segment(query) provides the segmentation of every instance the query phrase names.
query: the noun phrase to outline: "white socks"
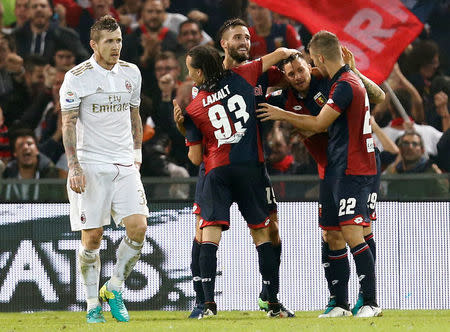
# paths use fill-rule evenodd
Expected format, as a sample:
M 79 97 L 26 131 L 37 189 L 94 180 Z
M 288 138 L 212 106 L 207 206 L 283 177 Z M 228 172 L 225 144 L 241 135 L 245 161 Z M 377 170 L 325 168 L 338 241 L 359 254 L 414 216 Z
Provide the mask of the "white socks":
M 111 278 L 108 283 L 108 290 L 121 291 L 125 280 L 129 276 L 140 257 L 142 247 L 144 242 L 141 243 L 133 241 L 126 236 L 122 240 L 117 251 L 117 261 L 114 267 L 113 274 Z
M 78 257 L 81 271 L 81 278 L 84 288 L 87 300 L 87 311 L 88 311 L 100 305 L 98 298 L 99 283 L 100 273 L 100 260 L 99 249 L 89 250 L 85 249 L 81 244 L 79 251 Z

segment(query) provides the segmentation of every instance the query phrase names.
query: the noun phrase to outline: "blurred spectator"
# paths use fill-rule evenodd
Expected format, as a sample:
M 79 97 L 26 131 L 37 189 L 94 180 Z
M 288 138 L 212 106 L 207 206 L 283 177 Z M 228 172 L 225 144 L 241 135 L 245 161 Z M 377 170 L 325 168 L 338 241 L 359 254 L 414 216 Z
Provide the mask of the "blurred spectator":
M 58 45 L 63 45 L 75 54 L 78 62 L 85 60 L 90 55 L 81 43 L 78 35 L 74 30 L 67 28 L 58 26 L 50 20 L 53 14 L 48 0 L 30 0 L 29 4 L 30 8 L 30 19 L 26 22 L 24 26 L 14 31 L 14 35 L 16 40 L 18 54 L 23 57 L 31 54 L 35 54 L 43 56 L 49 61 L 53 58 Z
M 13 154 L 15 159 L 9 162 L 3 174 L 3 178 L 29 179 L 50 178 L 58 178 L 59 175 L 58 170 L 50 159 L 43 154 L 39 152 L 36 142 L 36 138 L 31 130 L 19 130 L 13 134 L 11 145 Z M 52 186 L 50 190 L 45 191 L 43 186 L 36 184 L 13 184 L 2 187 L 2 199 L 6 200 L 35 201 L 39 199 L 45 200 L 60 194 Z
M 390 165 L 385 172 L 389 174 L 426 173 L 441 174 L 442 172 L 437 165 L 432 163 L 425 155 L 424 145 L 421 137 L 417 132 L 411 131 L 406 131 L 399 139 L 398 143 L 400 151 L 400 156 L 399 160 Z M 448 179 L 433 179 L 412 180 L 404 181 L 393 180 L 388 183 L 388 195 L 392 198 L 425 198 L 423 197 L 441 198 L 448 197 L 449 189 Z
M 450 129 L 447 129 L 442 136 L 437 145 L 438 155 L 436 159 L 438 166 L 445 172 L 450 172 L 450 152 L 449 154 L 450 148 Z
M 302 43 L 298 34 L 295 30 L 294 27 L 288 24 L 280 24 L 273 22 L 272 14 L 269 9 L 262 7 L 251 1 L 250 0 L 248 7 L 248 12 L 251 18 L 253 24 L 249 29 L 251 40 L 250 56 L 254 59 L 265 55 L 280 47 L 286 47 L 299 50 L 303 49 Z
M 0 104 L 3 99 L 8 98 L 8 94 L 13 91 L 16 81 L 22 81 L 24 72 L 23 63 L 23 59 L 15 53 L 15 45 L 14 40 L 12 36 L 0 34 Z
M 405 129 L 413 129 L 418 133 L 419 133 L 423 140 L 424 149 L 427 156 L 431 155 L 436 156 L 437 152 L 436 146 L 443 133 L 430 126 L 417 124 L 410 117 L 411 124 L 407 123 L 401 116 L 397 110 L 391 98 L 388 106 L 392 116 L 392 120 L 387 127 L 382 128 L 383 132 L 394 142 L 398 139 L 397 138 L 404 134 Z M 395 90 L 394 92 L 408 115 L 411 113 L 411 96 L 407 90 Z M 383 147 L 376 135 L 374 135 L 377 147 L 382 151 Z
M 59 49 L 57 49 L 53 58 L 53 62 L 56 69 L 57 70 L 68 71 L 74 67 L 76 63 L 75 62 L 75 56 L 73 52 L 69 49 L 65 48 L 61 46 Z
M 430 125 L 441 131 L 446 131 L 450 126 L 450 119 L 448 98 L 450 94 L 450 76 L 438 76 L 433 79 L 430 90 L 430 96 L 433 103 L 427 110 L 426 114 L 426 122 Z
M 90 40 L 90 30 L 93 24 L 100 18 L 106 15 L 110 15 L 119 21 L 119 14 L 116 10 L 112 5 L 112 0 L 90 0 L 90 7 L 84 8 L 78 5 L 67 13 L 67 19 L 66 17 L 67 24 L 78 32 L 80 40 L 85 49 L 91 54 L 91 48 L 89 44 Z
M 13 90 L 4 101 L 2 106 L 4 111 L 6 125 L 10 128 L 11 132 L 15 128 L 24 126 L 32 129 L 37 123 L 35 119 L 32 123 L 28 123 L 29 117 L 31 115 L 42 112 L 45 106 L 51 98 L 46 92 L 45 85 L 45 72 L 44 70 L 48 62 L 41 56 L 34 55 L 26 57 L 24 63 L 25 73 L 23 77 L 23 82 L 16 84 Z
M 40 118 L 35 130 L 34 130 L 37 141 L 39 144 L 39 150 L 51 159 L 56 165 L 64 152 L 63 142 L 62 144 L 61 109 L 59 95 L 59 91 L 64 80 L 66 70 L 60 69 L 55 71 L 54 81 L 51 89 L 52 99 L 46 106 Z
M 395 64 L 391 73 L 387 81 L 391 88 L 395 90 L 403 89 L 407 91 L 411 97 L 411 116 L 416 123 L 423 123 L 425 118 L 423 100 L 421 96 L 417 90 L 406 78 L 401 71 L 399 65 Z M 389 98 L 385 98 L 384 102 L 376 105 L 373 109 L 373 114 L 377 122 L 384 126 L 392 119 L 388 111 L 389 109 Z M 389 93 L 386 93 L 387 97 L 390 97 Z
M 29 0 L 15 0 L 15 6 L 14 13 L 16 18 L 16 22 L 12 25 L 10 26 L 14 29 L 17 29 L 23 26 L 29 18 L 30 15 L 29 10 Z
M 10 144 L 9 140 L 8 129 L 4 122 L 3 110 L 0 106 L 0 160 L 5 166 L 11 157 Z M 1 178 L 1 173 L 0 176 Z
M 163 24 L 163 26 L 168 28 L 178 36 L 180 29 L 180 25 L 187 20 L 193 21 L 197 22 L 202 37 L 201 44 L 213 44 L 214 42 L 210 36 L 204 31 L 202 29 L 199 22 L 206 22 L 209 16 L 197 10 L 192 10 L 187 18 L 184 14 L 177 13 L 173 13 L 165 12 L 165 18 Z M 165 11 L 170 5 L 170 0 L 163 0 Z
M 162 25 L 164 20 L 165 10 L 160 0 L 147 0 L 142 7 L 141 18 L 142 22 L 136 30 L 125 38 L 122 53 L 124 59 L 137 64 L 143 68 L 149 68 L 153 67 L 153 62 L 156 55 L 161 51 L 171 50 L 175 52 L 177 47 L 176 34 L 172 32 L 166 27 Z
M 124 0 L 122 5 L 116 9 L 120 16 L 120 23 L 124 26 L 127 33 L 130 33 L 138 27 L 140 18 L 142 4 L 142 0 Z
M 195 46 L 202 44 L 203 38 L 201 32 L 201 28 L 198 22 L 193 20 L 188 19 L 181 23 L 179 26 L 178 43 L 182 46 L 178 49 L 176 54 L 181 70 L 180 80 L 184 80 L 188 74 L 188 72 L 185 61 L 187 51 L 188 51 Z

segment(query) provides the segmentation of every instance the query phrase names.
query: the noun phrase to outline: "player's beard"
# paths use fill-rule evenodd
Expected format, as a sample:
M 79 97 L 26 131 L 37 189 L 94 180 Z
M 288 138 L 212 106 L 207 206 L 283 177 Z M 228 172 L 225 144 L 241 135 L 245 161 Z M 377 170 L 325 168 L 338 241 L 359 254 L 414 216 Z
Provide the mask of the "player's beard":
M 229 54 L 231 58 L 240 63 L 248 60 L 249 58 L 249 54 L 248 50 L 245 54 L 237 52 L 237 48 L 229 48 Z

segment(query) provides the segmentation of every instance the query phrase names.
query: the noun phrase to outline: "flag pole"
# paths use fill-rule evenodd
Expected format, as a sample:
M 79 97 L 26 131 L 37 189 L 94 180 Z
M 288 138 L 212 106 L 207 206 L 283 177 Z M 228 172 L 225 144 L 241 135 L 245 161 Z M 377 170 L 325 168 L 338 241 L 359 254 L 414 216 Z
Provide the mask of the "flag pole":
M 383 85 L 389 93 L 390 94 L 393 101 L 394 106 L 395 106 L 399 113 L 406 123 L 411 123 L 410 119 L 404 108 L 393 90 L 387 81 L 386 80 L 383 84 Z

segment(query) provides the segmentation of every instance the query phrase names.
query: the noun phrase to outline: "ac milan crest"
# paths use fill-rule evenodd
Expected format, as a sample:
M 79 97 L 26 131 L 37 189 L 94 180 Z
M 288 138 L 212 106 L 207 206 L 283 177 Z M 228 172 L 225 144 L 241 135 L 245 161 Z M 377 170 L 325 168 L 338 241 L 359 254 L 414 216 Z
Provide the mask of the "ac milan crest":
M 82 212 L 80 218 L 82 224 L 85 224 L 86 222 L 86 217 L 84 212 Z
M 125 86 L 128 92 L 131 93 L 132 89 L 132 87 L 131 83 L 127 80 L 126 82 L 125 80 Z

